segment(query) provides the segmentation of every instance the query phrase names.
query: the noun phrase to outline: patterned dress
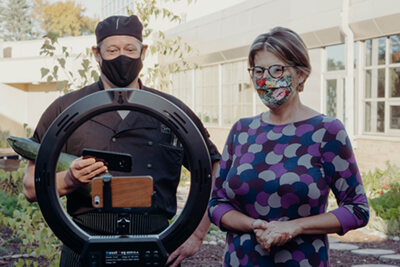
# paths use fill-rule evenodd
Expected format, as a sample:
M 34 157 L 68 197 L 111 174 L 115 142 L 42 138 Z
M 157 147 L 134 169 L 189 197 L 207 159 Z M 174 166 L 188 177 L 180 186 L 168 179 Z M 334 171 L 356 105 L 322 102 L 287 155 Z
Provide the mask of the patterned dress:
M 368 202 L 348 136 L 341 122 L 335 118 L 319 115 L 303 121 L 281 125 L 273 125 L 262 121 L 261 115 L 242 119 L 233 125 L 226 142 L 217 172 L 209 207 L 209 215 L 212 222 L 225 231 L 220 224 L 221 217 L 228 211 L 237 210 L 253 218 L 269 221 L 286 221 L 320 214 L 326 211 L 329 193 L 331 189 L 337 200 L 338 208 L 332 211 L 342 225 L 342 235 L 350 230 L 366 225 L 369 218 Z M 282 246 L 273 246 L 268 254 L 262 250 L 253 233 L 242 233 L 227 231 L 224 266 L 329 266 L 328 254 L 329 248 L 327 235 L 299 235 Z

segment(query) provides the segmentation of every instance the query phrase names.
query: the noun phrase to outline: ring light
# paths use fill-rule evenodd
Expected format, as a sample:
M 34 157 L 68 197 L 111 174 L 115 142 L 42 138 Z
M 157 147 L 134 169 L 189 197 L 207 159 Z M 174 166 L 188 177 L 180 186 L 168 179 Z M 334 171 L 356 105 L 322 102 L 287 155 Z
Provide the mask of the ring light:
M 77 101 L 61 113 L 52 124 L 46 133 L 41 144 L 36 161 L 35 174 L 35 185 L 38 202 L 41 210 L 46 221 L 55 234 L 61 241 L 80 255 L 84 264 L 92 266 L 102 266 L 107 262 L 108 267 L 111 263 L 115 266 L 146 266 L 153 265 L 164 266 L 167 259 L 167 255 L 179 247 L 193 232 L 201 220 L 207 207 L 211 186 L 211 164 L 208 150 L 203 138 L 196 126 L 184 112 L 171 102 L 157 95 L 145 91 L 134 89 L 112 89 L 91 94 Z M 178 217 L 169 227 L 159 234 L 155 235 L 133 236 L 91 236 L 78 227 L 69 217 L 60 202 L 55 180 L 57 160 L 62 148 L 68 137 L 84 122 L 97 115 L 106 112 L 116 110 L 128 110 L 139 111 L 154 117 L 169 127 L 179 139 L 183 145 L 191 173 L 191 180 L 190 193 L 182 213 Z M 118 251 L 125 255 L 112 256 Z

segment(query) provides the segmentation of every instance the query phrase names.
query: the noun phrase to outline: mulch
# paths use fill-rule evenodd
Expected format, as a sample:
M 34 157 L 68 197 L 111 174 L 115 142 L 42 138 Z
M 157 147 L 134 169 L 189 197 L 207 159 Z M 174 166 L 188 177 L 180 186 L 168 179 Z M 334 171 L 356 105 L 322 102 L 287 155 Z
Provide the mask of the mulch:
M 361 249 L 388 249 L 396 251 L 396 253 L 400 253 L 400 242 L 389 238 L 384 238 L 374 234 L 369 234 L 364 231 L 358 230 L 347 232 L 344 236 L 333 234 L 329 236 L 339 239 L 341 243 L 356 245 Z M 356 255 L 350 251 L 338 250 L 334 250 L 330 249 L 330 265 L 333 267 L 350 267 L 354 265 L 365 264 L 384 264 L 400 266 L 400 261 L 392 260 L 382 260 L 377 257 Z M 198 252 L 192 257 L 187 259 L 182 263 L 182 267 L 217 267 L 221 266 L 223 255 L 224 245 L 213 245 L 203 244 Z
M 396 241 L 390 238 L 386 238 L 359 230 L 357 230 L 348 232 L 345 236 L 339 236 L 335 234 L 329 236 L 339 239 L 343 243 L 353 244 L 358 246 L 359 248 L 388 249 L 396 251 L 396 253 L 400 253 L 400 241 Z M 224 245 L 220 244 L 217 245 L 203 244 L 198 252 L 192 257 L 184 260 L 184 262 L 180 265 L 183 267 L 217 267 L 221 266 L 223 255 Z M 378 257 L 368 256 L 362 256 L 351 253 L 351 251 L 335 250 L 330 250 L 330 262 L 332 267 L 349 267 L 356 264 L 386 264 L 400 266 L 400 261 L 388 260 L 382 260 Z M 5 252 L 0 251 L 0 266 L 13 266 L 18 260 L 11 257 L 11 255 L 20 254 L 20 250 L 21 242 L 18 240 L 13 240 L 12 231 L 6 228 L 0 228 L 0 248 L 8 250 Z M 39 266 L 45 266 L 45 260 L 42 258 L 37 259 L 33 258 L 28 258 L 39 262 Z

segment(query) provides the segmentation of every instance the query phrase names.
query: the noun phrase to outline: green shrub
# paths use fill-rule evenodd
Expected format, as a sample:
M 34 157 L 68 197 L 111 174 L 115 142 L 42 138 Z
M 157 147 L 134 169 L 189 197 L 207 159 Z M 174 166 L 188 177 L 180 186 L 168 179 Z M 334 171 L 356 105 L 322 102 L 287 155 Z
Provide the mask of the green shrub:
M 382 193 L 377 197 L 373 198 L 369 200 L 370 206 L 374 209 L 378 216 L 385 220 L 389 220 L 392 218 L 400 218 L 400 184 L 393 184 L 395 185 L 390 185 L 389 189 Z
M 396 236 L 400 235 L 399 221 L 400 219 L 400 168 L 387 162 L 385 170 L 376 169 L 374 172 L 370 172 L 362 175 L 362 178 L 368 199 L 370 206 L 370 221 L 368 225 L 369 228 L 382 232 L 389 235 Z
M 9 217 L 11 217 L 13 214 L 15 209 L 16 209 L 18 201 L 17 197 L 7 195 L 6 193 L 0 192 L 0 213 L 4 214 L 4 216 Z
M 14 239 L 22 242 L 23 246 L 20 247 L 21 254 L 30 254 L 34 251 L 37 257 L 44 257 L 49 266 L 58 266 L 59 262 L 61 243 L 55 236 L 44 220 L 43 216 L 37 203 L 29 203 L 25 198 L 22 192 L 23 184 L 23 178 L 25 174 L 26 165 L 26 161 L 21 161 L 19 169 L 11 173 L 0 169 L 0 179 L 2 191 L 0 195 L 0 225 L 12 229 L 14 233 Z M 20 259 L 15 266 L 26 266 L 37 265 L 37 262 L 27 259 Z
M 10 134 L 10 133 L 7 129 L 6 131 L 1 129 L 0 127 L 0 148 L 6 148 L 10 147 L 10 146 L 7 141 L 6 139 Z

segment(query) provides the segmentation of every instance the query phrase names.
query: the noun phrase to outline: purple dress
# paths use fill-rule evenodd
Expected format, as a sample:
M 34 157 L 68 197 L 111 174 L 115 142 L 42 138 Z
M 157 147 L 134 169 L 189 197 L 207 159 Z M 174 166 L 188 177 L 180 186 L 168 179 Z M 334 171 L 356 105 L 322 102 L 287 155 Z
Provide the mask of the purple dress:
M 260 115 L 242 119 L 233 125 L 226 142 L 217 173 L 209 206 L 209 215 L 212 222 L 223 230 L 220 224 L 221 217 L 230 210 L 237 210 L 251 217 L 268 221 L 286 221 L 325 213 L 330 189 L 334 193 L 339 207 L 332 211 L 342 225 L 342 235 L 350 230 L 366 225 L 369 218 L 369 207 L 360 175 L 348 136 L 341 122 L 335 118 L 319 115 L 303 121 L 281 125 L 274 125 L 263 122 Z M 327 235 L 299 235 L 282 246 L 274 246 L 269 253 L 263 252 L 253 233 L 227 232 L 224 260 L 224 266 L 329 266 L 328 253 L 329 247 Z

